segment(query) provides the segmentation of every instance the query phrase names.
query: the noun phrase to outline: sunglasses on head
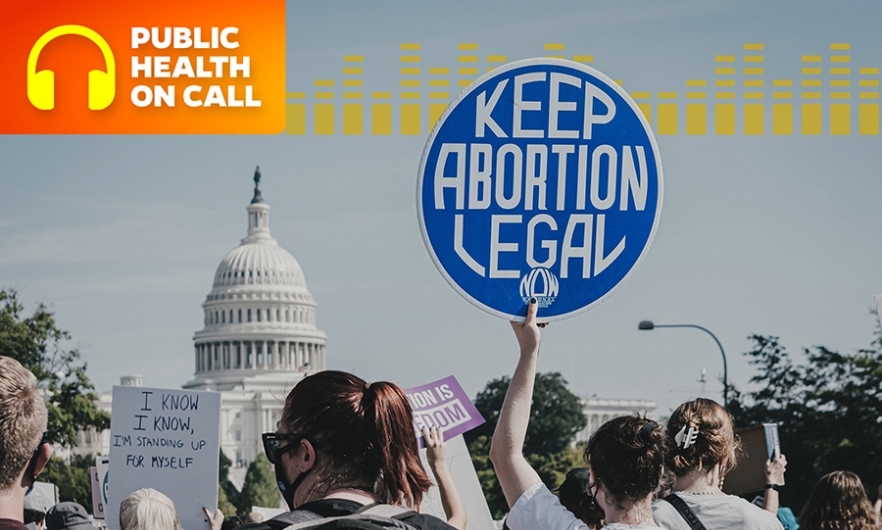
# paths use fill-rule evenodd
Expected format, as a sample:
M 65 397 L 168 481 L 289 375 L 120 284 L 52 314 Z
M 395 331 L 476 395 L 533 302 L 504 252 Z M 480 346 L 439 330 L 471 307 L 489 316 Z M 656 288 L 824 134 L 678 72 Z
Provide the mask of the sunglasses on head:
M 267 432 L 262 434 L 263 445 L 266 456 L 271 464 L 275 464 L 282 454 L 298 447 L 298 442 L 302 440 L 302 437 L 285 433 Z M 282 441 L 288 442 L 286 446 L 281 446 Z

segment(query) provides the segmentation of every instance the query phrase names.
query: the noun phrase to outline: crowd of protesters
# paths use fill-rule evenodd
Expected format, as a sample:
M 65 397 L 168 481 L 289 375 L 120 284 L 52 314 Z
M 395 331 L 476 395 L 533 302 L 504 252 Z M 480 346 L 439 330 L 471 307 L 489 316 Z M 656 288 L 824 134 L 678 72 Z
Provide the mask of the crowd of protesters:
M 512 530 L 561 530 L 665 528 L 671 530 L 729 529 L 880 530 L 881 486 L 875 504 L 871 503 L 859 478 L 850 471 L 835 471 L 820 478 L 796 523 L 790 511 L 778 505 L 778 492 L 786 467 L 786 458 L 777 454 L 766 463 L 766 485 L 762 507 L 722 491 L 724 476 L 736 466 L 739 448 L 733 421 L 726 409 L 711 400 L 697 399 L 678 406 L 665 426 L 638 415 L 615 418 L 599 427 L 591 436 L 583 453 L 587 467 L 571 470 L 556 493 L 548 490 L 522 453 L 529 420 L 542 325 L 536 321 L 537 303 L 530 301 L 525 322 L 511 323 L 521 352 L 491 442 L 490 457 L 510 510 L 503 525 Z M 325 370 L 304 378 L 288 394 L 277 431 L 263 434 L 264 451 L 275 470 L 278 486 L 288 510 L 266 521 L 256 514 L 244 521 L 205 509 L 210 529 L 274 530 L 315 528 L 332 522 L 339 529 L 389 527 L 417 530 L 466 530 L 466 509 L 447 467 L 443 434 L 436 428 L 423 430 L 430 470 L 439 489 L 446 521 L 419 511 L 432 482 L 420 460 L 411 407 L 402 389 L 390 382 L 369 382 L 349 373 Z M 79 503 L 63 502 L 51 506 L 33 487 L 51 454 L 47 439 L 47 411 L 35 377 L 15 360 L 0 356 L 0 530 L 95 530 L 94 522 Z M 119 508 L 120 530 L 182 530 L 173 501 L 155 489 L 140 489 L 125 499 Z

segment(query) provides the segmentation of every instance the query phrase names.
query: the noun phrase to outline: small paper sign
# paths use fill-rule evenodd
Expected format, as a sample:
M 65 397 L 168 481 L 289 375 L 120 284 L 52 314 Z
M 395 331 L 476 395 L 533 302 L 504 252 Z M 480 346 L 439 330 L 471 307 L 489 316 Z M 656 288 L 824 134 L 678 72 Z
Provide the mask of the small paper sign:
M 453 375 L 443 379 L 420 386 L 404 390 L 413 410 L 415 427 L 421 449 L 425 444 L 421 431 L 423 427 L 437 426 L 444 434 L 444 438 L 448 439 L 468 431 L 486 422 Z
M 105 509 L 107 502 L 107 473 L 109 466 L 109 458 L 98 456 L 96 459 L 96 465 L 91 467 L 90 470 L 92 493 L 93 517 L 97 519 L 102 519 L 106 518 Z

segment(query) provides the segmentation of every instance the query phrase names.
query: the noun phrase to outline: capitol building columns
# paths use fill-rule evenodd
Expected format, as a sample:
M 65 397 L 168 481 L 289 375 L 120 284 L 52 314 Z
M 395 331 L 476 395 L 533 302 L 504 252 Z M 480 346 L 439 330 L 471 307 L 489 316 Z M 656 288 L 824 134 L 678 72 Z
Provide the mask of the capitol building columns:
M 195 374 L 201 374 L 206 372 L 221 373 L 229 373 L 236 371 L 307 372 L 326 369 L 325 345 L 308 342 L 285 340 L 225 340 L 215 342 L 195 344 Z

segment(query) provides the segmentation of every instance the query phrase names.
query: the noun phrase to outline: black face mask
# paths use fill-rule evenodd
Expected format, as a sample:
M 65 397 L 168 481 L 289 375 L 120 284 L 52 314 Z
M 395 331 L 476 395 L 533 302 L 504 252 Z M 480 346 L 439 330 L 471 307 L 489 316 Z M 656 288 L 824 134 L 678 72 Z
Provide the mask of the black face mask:
M 287 483 L 284 478 L 285 471 L 281 463 L 281 458 L 274 465 L 277 482 L 278 487 L 289 509 L 290 510 L 294 510 L 294 496 L 297 489 L 308 474 L 311 469 L 302 473 L 295 479 L 293 483 Z

